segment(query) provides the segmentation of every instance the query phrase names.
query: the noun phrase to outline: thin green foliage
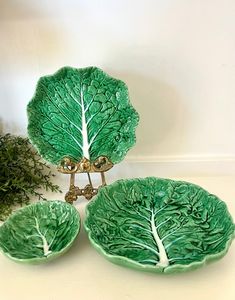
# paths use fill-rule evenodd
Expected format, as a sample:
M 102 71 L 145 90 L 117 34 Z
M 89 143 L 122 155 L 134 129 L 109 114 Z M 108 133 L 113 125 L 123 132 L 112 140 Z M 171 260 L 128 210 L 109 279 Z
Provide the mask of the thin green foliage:
M 23 137 L 7 134 L 5 135 L 0 135 L 0 220 L 5 220 L 7 216 L 11 213 L 14 206 L 19 205 L 26 205 L 30 203 L 30 199 L 36 198 L 40 200 L 45 200 L 42 193 L 41 194 L 40 189 L 44 189 L 48 191 L 56 192 L 60 191 L 58 186 L 52 183 L 51 178 L 56 175 L 51 172 L 50 168 L 46 163 L 42 161 L 40 156 L 32 146 L 28 139 Z

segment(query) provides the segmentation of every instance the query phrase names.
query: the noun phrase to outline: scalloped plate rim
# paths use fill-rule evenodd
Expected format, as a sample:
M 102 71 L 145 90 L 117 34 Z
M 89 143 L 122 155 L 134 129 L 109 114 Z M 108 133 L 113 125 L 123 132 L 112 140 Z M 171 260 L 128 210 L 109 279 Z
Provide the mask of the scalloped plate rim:
M 108 260 L 118 265 L 123 266 L 141 271 L 148 272 L 164 274 L 168 274 L 184 272 L 190 271 L 196 269 L 209 263 L 215 260 L 218 260 L 226 255 L 232 242 L 235 237 L 235 229 L 229 237 L 225 245 L 224 250 L 214 254 L 209 254 L 205 256 L 203 260 L 193 262 L 187 265 L 177 264 L 164 268 L 157 266 L 152 266 L 144 265 L 135 261 L 124 256 L 114 255 L 107 253 L 102 247 L 102 246 L 95 242 L 92 237 L 92 233 L 87 223 L 88 218 L 90 213 L 89 209 L 94 203 L 99 194 L 99 192 L 90 203 L 88 203 L 85 209 L 85 218 L 83 222 L 84 227 L 88 234 L 89 239 L 94 248 Z M 193 185 L 207 192 L 205 189 L 198 185 L 190 182 L 179 180 L 175 180 L 167 178 L 156 177 L 152 176 L 141 178 L 136 178 L 122 179 L 115 181 L 112 185 L 116 185 L 124 181 L 129 180 L 144 179 L 153 178 L 170 180 Z M 233 219 L 231 215 L 228 210 L 227 204 L 214 194 L 210 194 L 216 196 L 217 200 L 224 203 L 226 208 L 226 212 L 231 219 L 235 227 Z M 104 188 L 108 188 L 111 186 L 109 185 Z
M 38 264 L 48 262 L 60 256 L 69 250 L 72 245 L 78 236 L 81 229 L 81 218 L 79 213 L 75 207 L 71 205 L 76 213 L 78 222 L 78 228 L 77 232 L 73 237 L 69 243 L 61 250 L 52 252 L 52 253 L 45 257 L 25 258 L 23 259 L 12 256 L 9 252 L 5 252 L 2 248 L 0 245 L 0 252 L 6 257 L 12 260 L 13 261 L 20 263 L 34 264 Z M 19 212 L 21 212 L 27 208 L 37 205 L 39 203 L 46 203 L 51 202 L 56 203 L 60 205 L 70 205 L 66 202 L 64 202 L 60 200 L 48 200 L 43 202 L 41 201 L 33 203 L 32 203 L 17 210 L 12 213 L 7 219 L 0 227 L 1 228 L 10 219 L 14 218 L 14 216 L 19 214 Z
M 118 79 L 110 75 L 104 71 L 99 67 L 93 66 L 83 67 L 79 68 L 73 67 L 67 65 L 60 68 L 51 74 L 45 75 L 40 76 L 38 80 L 37 81 L 35 90 L 33 95 L 29 101 L 27 105 L 27 121 L 28 119 L 29 121 L 31 112 L 29 108 L 29 105 L 35 97 L 37 92 L 37 90 L 41 80 L 44 78 L 50 78 L 56 76 L 65 69 L 82 70 L 84 70 L 90 68 L 95 68 L 102 72 L 107 76 L 110 78 L 120 82 L 126 87 L 128 95 L 128 102 L 129 104 L 132 108 L 135 113 L 136 123 L 132 128 L 133 128 L 133 138 L 132 145 L 126 148 L 123 153 L 123 158 L 116 162 L 112 163 L 117 164 L 124 160 L 125 157 L 130 149 L 134 147 L 136 143 L 136 129 L 138 125 L 140 120 L 140 116 L 139 114 L 132 104 L 130 100 L 128 87 L 126 83 L 120 79 Z M 28 120 L 28 122 L 27 129 L 29 141 L 30 141 L 42 158 L 43 157 L 49 164 L 54 165 L 56 165 L 49 160 L 46 156 L 41 154 L 42 151 L 39 148 L 37 144 L 37 137 L 33 136 L 29 133 L 31 125 L 30 124 Z

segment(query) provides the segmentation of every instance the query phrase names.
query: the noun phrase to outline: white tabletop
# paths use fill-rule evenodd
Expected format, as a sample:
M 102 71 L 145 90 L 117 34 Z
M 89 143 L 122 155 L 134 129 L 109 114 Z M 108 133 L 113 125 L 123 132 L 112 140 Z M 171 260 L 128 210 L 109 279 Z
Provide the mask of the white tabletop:
M 175 300 L 179 299 L 184 300 L 235 300 L 235 241 L 231 246 L 228 253 L 223 259 L 191 272 L 172 275 L 165 275 L 145 273 L 115 265 L 109 262 L 92 247 L 83 228 L 82 228 L 78 238 L 72 248 L 65 254 L 61 257 L 47 264 L 41 265 L 23 265 L 13 262 L 1 255 L 0 258 L 0 300 L 76 300 L 80 299 L 85 300 L 135 300 L 144 299 Z M 235 177 L 203 177 L 173 178 L 186 180 L 200 185 L 212 193 L 216 194 L 227 203 L 230 212 L 235 218 Z M 75 204 L 83 220 L 86 201 L 82 200 Z M 48 199 L 63 199 L 63 195 L 57 195 L 48 194 Z

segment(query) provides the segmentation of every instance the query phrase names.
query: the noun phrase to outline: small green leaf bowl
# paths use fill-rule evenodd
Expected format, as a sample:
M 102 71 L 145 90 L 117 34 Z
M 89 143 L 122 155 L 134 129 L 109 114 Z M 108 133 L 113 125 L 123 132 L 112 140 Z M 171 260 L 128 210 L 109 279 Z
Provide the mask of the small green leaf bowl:
M 71 246 L 78 234 L 80 229 L 80 217 L 75 207 L 65 202 L 59 201 L 42 201 L 27 206 L 18 210 L 10 216 L 0 228 L 0 248 L 4 255 L 13 260 L 20 263 L 38 264 L 52 260 L 60 256 L 68 250 Z
M 114 263 L 139 270 L 158 273 L 175 273 L 195 269 L 209 262 L 223 257 L 227 252 L 234 237 L 235 226 L 224 202 L 214 195 L 194 184 L 182 181 L 177 181 L 152 177 L 140 179 L 120 180 L 100 190 L 95 199 L 90 202 L 86 208 L 86 219 L 84 224 L 92 244 L 97 250 L 109 260 Z

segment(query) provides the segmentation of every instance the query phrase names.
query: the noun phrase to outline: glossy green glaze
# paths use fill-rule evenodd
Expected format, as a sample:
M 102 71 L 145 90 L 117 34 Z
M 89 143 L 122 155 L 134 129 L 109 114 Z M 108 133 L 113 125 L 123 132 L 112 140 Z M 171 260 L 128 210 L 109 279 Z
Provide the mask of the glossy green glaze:
M 85 227 L 89 235 L 89 239 L 96 249 L 112 262 L 145 271 L 172 273 L 196 268 L 210 260 L 217 259 L 225 255 L 234 236 L 235 226 L 224 202 L 198 186 L 187 182 L 151 177 L 143 179 L 119 180 L 111 185 L 101 189 L 93 201 L 87 205 Z
M 69 249 L 79 232 L 80 228 L 80 218 L 76 209 L 70 204 L 60 201 L 42 201 L 25 207 L 18 210 L 10 216 L 4 224 L 0 228 L 0 248 L 5 255 L 15 261 L 25 263 L 42 263 L 53 259 L 59 256 Z
M 118 163 L 123 159 L 127 151 L 135 144 L 135 129 L 138 123 L 138 114 L 130 104 L 127 87 L 124 82 L 113 78 L 109 76 L 99 68 L 91 67 L 81 69 L 77 69 L 69 67 L 64 67 L 51 76 L 41 77 L 37 85 L 36 92 L 33 98 L 28 105 L 28 133 L 31 141 L 35 145 L 42 156 L 48 161 L 57 165 L 61 162 L 63 158 L 68 157 L 75 162 L 79 162 L 84 157 L 92 161 L 101 156 L 107 156 L 112 163 Z

